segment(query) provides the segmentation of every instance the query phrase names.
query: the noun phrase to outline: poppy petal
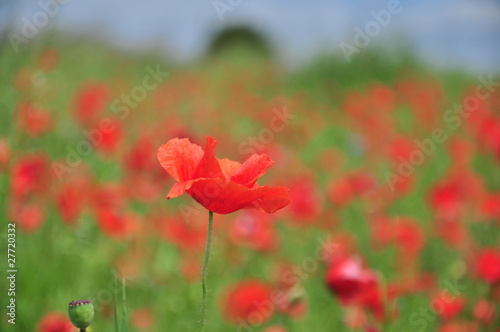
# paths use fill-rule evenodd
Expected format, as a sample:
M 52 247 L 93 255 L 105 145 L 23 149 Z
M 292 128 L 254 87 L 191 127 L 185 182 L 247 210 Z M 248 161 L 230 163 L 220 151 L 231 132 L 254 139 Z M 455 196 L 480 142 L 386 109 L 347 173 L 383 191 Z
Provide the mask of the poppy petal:
M 264 186 L 251 189 L 245 186 L 232 182 L 225 181 L 224 179 L 196 179 L 186 191 L 191 196 L 208 210 L 221 214 L 227 214 L 245 208 L 256 208 L 264 212 L 272 213 L 286 206 L 291 202 L 289 190 L 287 188 L 275 187 L 268 187 Z
M 225 159 L 219 159 L 219 164 L 222 172 L 227 181 L 233 175 L 237 169 L 241 167 L 241 163 L 224 158 Z
M 263 186 L 255 189 L 259 192 L 260 197 L 256 201 L 256 202 L 260 208 L 260 210 L 269 214 L 273 213 L 285 207 L 291 203 L 291 199 L 290 190 L 284 187 L 271 187 Z
M 194 173 L 193 178 L 224 178 L 224 175 L 222 171 L 218 161 L 214 154 L 214 149 L 217 143 L 217 141 L 208 135 L 206 139 L 206 144 L 205 151 Z
M 174 198 L 179 196 L 183 194 L 184 192 L 190 188 L 192 184 L 195 180 L 189 180 L 191 181 L 179 182 L 175 184 L 174 185 L 169 192 L 166 198 L 167 198 L 168 201 L 170 198 Z
M 198 165 L 203 156 L 203 151 L 201 147 L 190 142 L 188 138 L 182 139 L 175 138 L 170 140 L 159 148 L 157 157 L 162 167 L 177 181 L 181 182 L 193 179 L 193 176 Z
M 243 163 L 239 169 L 237 169 L 231 177 L 230 180 L 236 183 L 247 186 L 249 188 L 253 187 L 257 180 L 259 178 L 264 175 L 267 169 L 274 163 L 271 158 L 266 155 L 260 155 L 254 154 Z

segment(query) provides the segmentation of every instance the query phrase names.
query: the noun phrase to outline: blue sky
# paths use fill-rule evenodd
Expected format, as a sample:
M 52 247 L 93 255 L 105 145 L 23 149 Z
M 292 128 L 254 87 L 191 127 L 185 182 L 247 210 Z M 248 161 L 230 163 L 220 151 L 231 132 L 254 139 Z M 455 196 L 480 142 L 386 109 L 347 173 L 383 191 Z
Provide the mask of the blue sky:
M 294 65 L 304 63 L 320 52 L 329 51 L 339 51 L 340 42 L 353 43 L 355 26 L 363 29 L 373 18 L 369 12 L 387 9 L 389 1 L 371 0 L 220 0 L 224 3 L 240 3 L 224 14 L 224 21 L 220 20 L 212 0 L 191 0 L 187 1 L 153 0 L 132 1 L 122 0 L 64 0 L 65 4 L 60 6 L 60 11 L 49 24 L 68 33 L 86 33 L 108 39 L 112 44 L 133 49 L 150 47 L 151 45 L 182 61 L 195 59 L 204 51 L 211 35 L 226 25 L 246 23 L 266 34 L 277 46 L 280 56 L 287 64 Z M 426 60 L 439 66 L 455 66 L 481 72 L 500 71 L 500 1 L 488 0 L 400 0 L 401 12 L 392 16 L 390 24 L 382 28 L 380 33 L 371 39 L 371 43 L 391 49 L 408 45 Z M 35 12 L 42 10 L 39 3 L 55 0 L 17 0 L 18 6 L 16 10 L 17 26 L 21 27 L 21 17 L 31 18 Z

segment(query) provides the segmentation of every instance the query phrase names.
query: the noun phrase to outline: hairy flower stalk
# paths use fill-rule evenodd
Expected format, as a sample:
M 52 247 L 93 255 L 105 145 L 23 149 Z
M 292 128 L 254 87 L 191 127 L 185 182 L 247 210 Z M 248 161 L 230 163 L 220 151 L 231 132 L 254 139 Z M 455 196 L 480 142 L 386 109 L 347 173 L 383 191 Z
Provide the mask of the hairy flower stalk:
M 209 216 L 208 231 L 206 247 L 204 261 L 202 271 L 202 301 L 201 316 L 202 314 L 201 323 L 201 331 L 204 331 L 206 320 L 205 316 L 206 314 L 207 297 L 206 282 L 207 272 L 210 253 L 211 245 L 212 230 L 213 222 L 213 212 L 209 210 Z

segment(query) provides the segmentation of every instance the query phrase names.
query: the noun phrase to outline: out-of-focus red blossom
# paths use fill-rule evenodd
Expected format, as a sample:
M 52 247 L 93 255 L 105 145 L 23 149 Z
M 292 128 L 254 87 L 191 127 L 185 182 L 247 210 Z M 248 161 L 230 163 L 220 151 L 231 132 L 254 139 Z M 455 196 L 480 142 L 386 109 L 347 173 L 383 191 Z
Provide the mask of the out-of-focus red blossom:
M 430 194 L 430 204 L 431 208 L 435 211 L 438 217 L 445 219 L 454 219 L 459 218 L 462 212 L 463 206 L 462 204 L 463 200 L 461 189 L 457 182 L 447 182 L 437 185 L 432 188 Z
M 246 247 L 259 251 L 268 251 L 276 248 L 278 241 L 277 235 L 273 225 L 272 217 L 268 215 L 255 210 L 248 210 L 237 215 L 234 222 L 230 226 L 228 233 L 230 239 L 234 245 Z
M 18 105 L 17 112 L 18 125 L 21 130 L 25 131 L 28 135 L 33 136 L 37 136 L 41 135 L 46 132 L 50 128 L 52 123 L 51 119 L 51 115 L 48 111 L 35 106 L 32 102 L 27 101 L 23 101 Z
M 500 193 L 491 193 L 485 198 L 481 207 L 481 210 L 484 216 L 488 218 L 496 219 L 500 222 Z
M 96 119 L 99 114 L 104 111 L 109 100 L 109 90 L 107 86 L 101 83 L 85 83 L 76 94 L 75 99 L 75 116 L 77 121 L 82 125 L 86 126 Z
M 84 207 L 87 202 L 89 191 L 87 180 L 82 178 L 83 179 L 75 179 L 69 181 L 62 186 L 56 196 L 56 202 L 59 213 L 63 221 L 68 225 L 74 224 L 79 217 Z
M 142 330 L 147 329 L 153 325 L 155 320 L 153 314 L 150 309 L 144 308 L 140 309 L 137 309 L 132 312 L 131 317 L 131 321 L 132 325 L 135 329 Z
M 4 171 L 6 169 L 11 157 L 11 153 L 10 148 L 8 142 L 4 139 L 0 139 L 0 171 Z
M 12 167 L 10 180 L 11 194 L 16 197 L 24 197 L 29 194 L 37 194 L 44 193 L 48 186 L 49 185 L 50 175 L 48 160 L 43 154 L 32 154 L 19 159 Z
M 374 189 L 376 185 L 376 182 L 373 176 L 363 172 L 354 172 L 349 175 L 349 179 L 354 192 L 357 195 L 361 195 L 366 193 Z
M 378 332 L 380 331 L 376 329 L 371 327 L 368 327 L 366 330 L 366 332 Z
M 158 180 L 153 178 L 146 175 L 140 175 L 136 176 L 131 176 L 125 180 L 125 185 L 127 189 L 127 195 L 130 199 L 134 199 L 146 203 L 150 203 L 157 199 L 157 198 L 161 193 L 162 189 L 161 184 Z
M 341 302 L 346 304 L 355 302 L 363 293 L 370 290 L 372 286 L 377 283 L 377 279 L 375 273 L 363 267 L 359 258 L 350 257 L 337 261 L 329 266 L 326 275 L 326 281 L 327 285 L 334 295 L 338 296 Z
M 451 139 L 448 148 L 449 152 L 453 160 L 455 167 L 462 167 L 469 164 L 472 159 L 474 155 L 474 145 L 469 141 L 455 137 Z
M 47 72 L 52 70 L 52 69 L 56 68 L 59 63 L 60 57 L 59 53 L 57 50 L 50 48 L 46 48 L 48 49 L 43 50 L 39 57 L 39 65 L 40 69 Z
M 16 223 L 23 231 L 27 233 L 31 233 L 37 230 L 43 224 L 45 217 L 44 209 L 41 203 L 36 201 L 30 202 L 26 200 L 15 200 L 10 203 L 9 215 L 9 219 Z
M 157 169 L 158 164 L 154 157 L 155 150 L 155 146 L 153 141 L 150 137 L 146 136 L 142 136 L 133 144 L 129 151 L 124 158 L 124 165 L 127 170 L 132 173 L 141 173 Z
M 329 184 L 328 189 L 328 197 L 332 203 L 338 206 L 343 206 L 347 205 L 351 202 L 354 197 L 354 193 L 350 183 L 349 179 L 344 177 L 333 181 Z
M 262 331 L 265 332 L 287 332 L 287 330 L 286 328 L 282 326 L 274 325 L 269 327 Z
M 121 185 L 117 183 L 101 183 L 97 184 L 91 189 L 90 198 L 90 202 L 95 211 L 99 211 L 105 209 L 121 209 L 125 207 L 126 203 L 126 189 Z
M 420 252 L 423 247 L 424 243 L 424 235 L 422 230 L 420 226 L 414 221 L 409 218 L 404 218 L 398 222 L 394 225 L 395 229 L 394 230 L 395 241 L 397 246 L 402 252 L 404 259 L 406 259 L 417 256 Z
M 259 186 L 256 182 L 274 162 L 265 155 L 253 155 L 243 164 L 226 159 L 217 159 L 214 154 L 214 149 L 217 142 L 213 138 L 208 136 L 206 140 L 205 152 L 200 146 L 192 143 L 187 139 L 172 139 L 159 148 L 158 159 L 163 167 L 177 182 L 169 192 L 167 199 L 179 196 L 186 192 L 207 209 L 207 210 L 221 214 L 227 214 L 244 208 L 254 208 L 268 213 L 272 213 L 290 204 L 290 196 L 289 189 L 282 187 L 275 187 Z
M 395 106 L 396 99 L 396 95 L 394 91 L 390 88 L 386 86 L 379 84 L 375 84 L 370 88 L 368 92 L 371 103 L 377 111 L 388 112 L 393 110 Z
M 298 223 L 305 223 L 317 221 L 321 213 L 322 205 L 322 197 L 313 178 L 309 176 L 303 176 L 298 178 L 288 181 L 290 189 L 292 201 L 288 210 L 292 215 L 292 220 Z
M 440 326 L 438 330 L 438 332 L 478 332 L 479 330 L 478 324 L 474 322 L 462 321 L 455 321 L 453 322 L 445 323 Z
M 272 287 L 261 281 L 252 279 L 248 279 L 230 287 L 223 298 L 222 307 L 222 311 L 223 315 L 228 322 L 235 324 L 239 324 L 253 326 L 257 326 L 263 324 L 269 320 L 274 313 L 274 307 L 271 301 Z
M 111 153 L 116 151 L 119 145 L 122 140 L 124 133 L 124 129 L 120 120 L 107 118 L 106 125 L 103 126 L 101 121 L 96 122 L 94 126 L 90 126 L 92 132 L 96 133 L 92 141 L 94 148 L 98 151 L 104 153 Z
M 458 296 L 456 297 L 452 295 L 446 290 L 443 290 L 433 298 L 431 302 L 432 306 L 439 317 L 444 320 L 450 320 L 454 318 L 461 313 L 466 303 L 466 298 L 463 296 Z
M 74 331 L 73 326 L 68 318 L 66 314 L 56 312 L 52 312 L 47 314 L 42 318 L 38 324 L 37 329 L 38 332 L 70 332 Z
M 30 69 L 26 68 L 22 68 L 16 73 L 13 84 L 14 86 L 18 91 L 25 92 L 31 89 L 33 85 L 32 77 L 33 73 Z
M 448 244 L 451 246 L 458 246 L 465 243 L 468 236 L 467 228 L 458 220 L 446 220 L 438 219 L 435 224 L 436 228 L 437 235 L 441 238 Z
M 487 115 L 476 125 L 475 132 L 479 143 L 492 153 L 499 161 L 500 157 L 500 119 L 492 115 Z
M 479 277 L 485 281 L 489 283 L 496 283 L 500 282 L 500 250 L 497 248 L 486 248 L 479 253 L 476 258 L 476 271 Z
M 112 238 L 121 239 L 126 238 L 133 234 L 137 230 L 138 224 L 138 217 L 130 212 L 126 213 L 120 213 L 111 209 L 103 209 L 97 213 L 96 218 L 97 223 L 103 232 L 103 233 Z
M 370 222 L 371 236 L 374 243 L 374 247 L 382 249 L 391 244 L 394 238 L 394 228 L 392 220 L 388 217 L 384 215 L 375 215 L 370 218 Z
M 362 172 L 352 172 L 337 180 L 332 181 L 328 188 L 328 195 L 332 203 L 339 206 L 344 206 L 349 204 L 354 198 L 369 192 L 374 189 L 376 185 L 375 180 L 372 176 Z
M 399 293 L 399 289 L 395 285 L 391 285 L 384 291 L 378 283 L 371 285 L 367 290 L 360 294 L 359 298 L 356 302 L 364 308 L 370 311 L 374 316 L 374 317 L 380 321 L 382 321 L 386 318 L 391 319 L 398 313 L 394 311 L 388 312 L 388 308 L 391 307 L 392 302 Z M 384 297 L 387 302 L 384 305 Z
M 188 222 L 180 216 L 178 216 L 165 220 L 160 226 L 160 233 L 163 238 L 183 250 L 190 251 L 200 251 L 203 249 L 206 240 L 207 232 L 206 228 L 201 220 L 197 220 L 192 217 Z
M 492 321 L 495 316 L 496 307 L 495 304 L 490 302 L 485 299 L 481 298 L 475 304 L 473 309 L 474 317 L 479 321 L 484 324 L 488 325 Z
M 410 156 L 413 152 L 418 150 L 418 148 L 412 140 L 403 136 L 397 136 L 391 143 L 388 147 L 388 151 L 387 153 L 391 160 L 395 166 L 399 166 L 403 162 L 409 160 Z

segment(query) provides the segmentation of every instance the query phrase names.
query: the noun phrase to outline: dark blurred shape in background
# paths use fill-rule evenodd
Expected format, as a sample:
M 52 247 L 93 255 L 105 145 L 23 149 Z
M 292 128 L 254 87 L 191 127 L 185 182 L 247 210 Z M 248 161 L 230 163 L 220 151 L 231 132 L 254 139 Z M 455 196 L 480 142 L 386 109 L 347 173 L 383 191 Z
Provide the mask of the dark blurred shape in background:
M 219 56 L 227 53 L 231 53 L 235 51 L 249 53 L 261 57 L 268 58 L 272 56 L 272 51 L 269 44 L 264 37 L 249 27 L 241 26 L 237 26 L 224 29 L 219 33 L 215 35 L 208 50 L 208 56 Z

